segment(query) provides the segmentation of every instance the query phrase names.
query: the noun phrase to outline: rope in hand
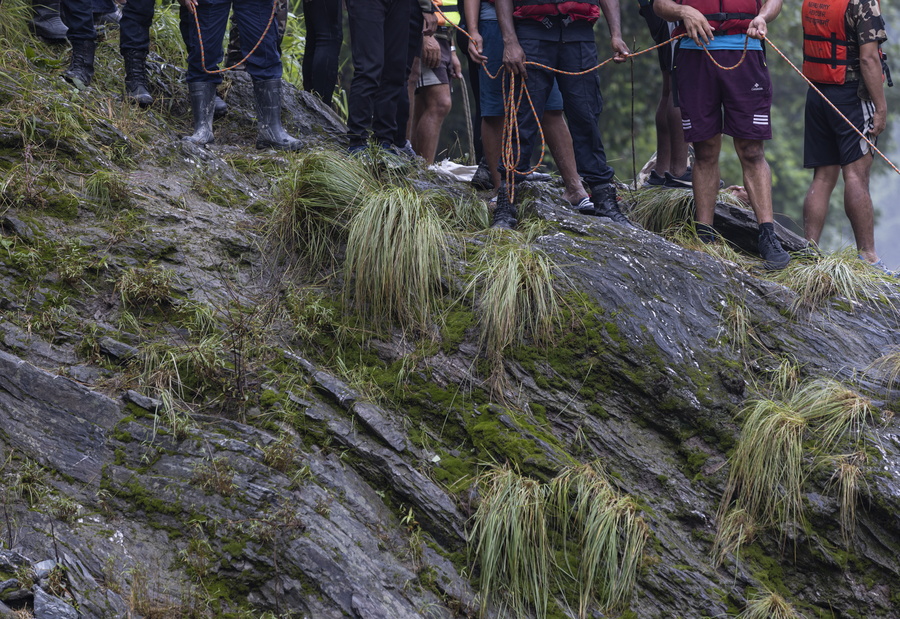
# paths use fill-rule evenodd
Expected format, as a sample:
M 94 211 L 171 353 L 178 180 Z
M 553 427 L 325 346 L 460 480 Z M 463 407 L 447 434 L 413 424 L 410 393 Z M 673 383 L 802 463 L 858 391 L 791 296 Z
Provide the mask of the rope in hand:
M 255 52 L 259 46 L 264 40 L 274 21 L 277 13 L 278 0 L 273 0 L 271 13 L 267 24 L 259 39 L 247 55 L 234 65 L 215 70 L 211 70 L 207 69 L 203 39 L 196 3 L 192 2 L 188 2 L 186 6 L 193 16 L 196 26 L 198 37 L 203 71 L 208 74 L 216 74 L 231 70 L 247 61 Z

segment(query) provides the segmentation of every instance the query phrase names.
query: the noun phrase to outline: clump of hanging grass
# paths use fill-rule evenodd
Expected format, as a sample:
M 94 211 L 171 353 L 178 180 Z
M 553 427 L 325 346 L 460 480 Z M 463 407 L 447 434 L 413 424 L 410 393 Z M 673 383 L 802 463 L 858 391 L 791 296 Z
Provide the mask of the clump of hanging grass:
M 293 158 L 273 191 L 275 210 L 268 229 L 268 235 L 278 256 L 292 255 L 302 263 L 314 269 L 335 264 L 338 248 L 347 238 L 347 226 L 350 213 L 379 186 L 359 160 L 328 150 L 317 150 L 301 154 Z
M 787 403 L 766 399 L 758 399 L 748 403 L 742 413 L 744 420 L 741 436 L 731 462 L 731 469 L 719 515 L 719 522 L 723 521 L 727 509 L 734 497 L 737 506 L 747 512 L 761 525 L 779 525 L 785 523 L 800 523 L 803 514 L 802 487 L 807 475 L 803 462 L 804 454 L 804 436 L 808 426 L 807 420 Z
M 754 594 L 749 597 L 747 607 L 738 615 L 738 619 L 804 619 L 804 616 L 794 609 L 793 606 L 782 597 L 776 593 L 767 590 L 763 590 Z
M 639 514 L 639 509 L 631 497 L 620 495 L 597 463 L 570 467 L 551 481 L 549 495 L 557 525 L 564 543 L 571 537 L 579 549 L 573 563 L 567 550 L 565 555 L 566 571 L 576 582 L 578 593 L 578 617 L 589 617 L 589 608 L 597 602 L 606 611 L 622 610 L 626 608 L 633 591 L 644 548 L 649 536 L 649 529 Z
M 752 314 L 744 301 L 731 295 L 727 295 L 725 304 L 720 313 L 720 333 L 728 343 L 732 351 L 744 350 L 750 342 L 751 338 L 757 339 L 752 322 Z
M 114 210 L 121 210 L 131 206 L 132 201 L 128 185 L 122 175 L 114 171 L 104 168 L 100 168 L 94 172 L 83 181 L 84 190 L 87 195 L 96 200 L 102 211 L 109 213 Z
M 547 535 L 546 488 L 538 481 L 522 477 L 506 465 L 492 469 L 478 479 L 483 498 L 475 514 L 471 538 L 474 542 L 474 556 L 480 568 L 480 583 L 484 598 L 481 608 L 482 617 L 494 606 L 498 606 L 496 616 L 503 616 L 503 610 L 508 608 L 514 617 L 528 617 L 534 612 L 539 618 L 546 617 L 551 581 L 552 555 Z
M 344 267 L 346 296 L 351 296 L 358 310 L 375 325 L 383 325 L 396 318 L 403 328 L 427 329 L 440 292 L 441 280 L 449 264 L 448 226 L 436 207 L 434 193 L 421 194 L 410 188 L 398 186 L 388 186 L 366 194 L 353 213 L 349 226 Z
M 783 357 L 775 368 L 770 369 L 766 373 L 769 379 L 768 383 L 775 394 L 788 394 L 796 389 L 799 384 L 801 368 L 793 357 Z
M 628 196 L 631 207 L 628 214 L 631 219 L 646 229 L 653 232 L 662 233 L 688 222 L 692 222 L 694 218 L 694 205 L 693 194 L 690 189 L 675 189 L 663 190 L 653 187 L 630 191 Z
M 860 484 L 863 480 L 864 466 L 867 461 L 867 455 L 863 450 L 852 454 L 845 454 L 837 456 L 832 459 L 835 470 L 830 483 L 836 490 L 840 506 L 841 535 L 845 545 L 850 546 L 856 526 L 856 507 L 859 494 Z
M 877 359 L 870 367 L 884 375 L 887 388 L 895 391 L 898 387 L 898 378 L 900 378 L 900 348 L 890 352 Z
M 34 42 L 29 33 L 27 23 L 32 16 L 32 4 L 23 0 L 7 0 L 0 4 L 0 41 L 3 49 L 0 53 L 0 68 L 7 68 L 10 52 L 16 51 L 16 60 L 24 60 L 24 54 L 20 51 L 34 46 Z
M 471 232 L 487 229 L 490 224 L 490 214 L 486 202 L 470 192 L 462 195 L 452 195 L 448 193 L 440 193 L 438 200 L 438 206 L 455 228 Z
M 741 547 L 753 541 L 758 529 L 753 517 L 744 509 L 729 509 L 725 514 L 720 516 L 712 553 L 714 565 L 718 566 L 722 564 L 727 556 L 732 555 L 738 556 Z
M 844 438 L 848 438 L 853 444 L 858 445 L 861 440 L 865 426 L 873 420 L 871 401 L 835 380 L 821 379 L 812 382 L 798 389 L 793 398 L 796 407 L 804 413 L 824 452 L 831 452 Z
M 873 419 L 870 401 L 834 380 L 816 380 L 793 389 L 781 400 L 762 398 L 749 402 L 742 413 L 745 419 L 740 439 L 731 460 L 731 469 L 719 515 L 720 524 L 733 502 L 735 507 L 746 511 L 759 526 L 775 526 L 800 525 L 803 521 L 802 487 L 816 461 L 832 457 L 836 449 L 847 443 L 859 449 L 865 427 Z M 720 545 L 725 546 L 728 536 L 726 531 L 719 531 Z M 848 468 L 846 472 L 849 476 L 853 472 Z
M 822 307 L 826 301 L 834 297 L 843 297 L 854 303 L 885 299 L 885 284 L 888 278 L 858 258 L 855 250 L 847 248 L 838 252 L 824 255 L 817 260 L 793 260 L 786 268 L 771 275 L 772 279 L 788 287 L 796 293 L 797 297 L 792 304 L 791 309 L 795 313 L 803 309 L 809 310 Z
M 561 324 L 560 298 L 554 286 L 554 281 L 565 277 L 547 254 L 533 245 L 533 238 L 537 235 L 536 228 L 525 226 L 523 232 L 491 230 L 477 261 L 475 271 L 467 291 L 476 295 L 481 327 L 481 343 L 495 367 L 501 365 L 505 349 L 530 339 L 538 346 L 550 345 L 555 328 Z
M 695 214 L 693 194 L 692 189 L 667 189 L 663 190 L 653 187 L 636 190 L 628 193 L 628 201 L 631 205 L 628 216 L 649 231 L 660 233 L 665 233 L 682 228 L 687 224 L 693 225 Z M 723 191 L 717 195 L 717 202 L 741 206 L 745 206 L 731 192 Z

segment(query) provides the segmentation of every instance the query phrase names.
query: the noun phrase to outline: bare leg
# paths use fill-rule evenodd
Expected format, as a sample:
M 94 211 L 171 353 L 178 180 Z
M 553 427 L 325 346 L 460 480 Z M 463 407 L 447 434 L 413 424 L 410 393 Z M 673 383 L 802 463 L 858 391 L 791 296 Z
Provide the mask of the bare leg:
M 836 185 L 840 171 L 840 165 L 818 167 L 814 169 L 814 176 L 805 198 L 803 208 L 803 215 L 804 235 L 808 240 L 818 244 L 821 236 L 828 210 L 830 197 Z
M 584 198 L 588 197 L 577 170 L 570 131 L 561 111 L 545 111 L 542 122 L 546 140 L 550 150 L 559 169 L 565 184 L 564 198 L 571 204 L 578 204 Z
M 734 146 L 742 165 L 744 184 L 750 199 L 751 206 L 759 223 L 773 222 L 773 212 L 771 188 L 771 171 L 765 158 L 764 143 L 760 140 L 750 140 L 739 138 L 734 138 Z M 714 180 L 718 184 L 718 177 Z
M 451 109 L 451 96 L 449 84 L 438 84 L 421 88 L 415 96 L 416 100 L 415 113 L 415 129 L 412 139 L 414 150 L 427 161 L 430 166 L 434 161 L 443 121 Z
M 719 168 L 719 157 L 721 146 L 721 133 L 706 141 L 694 143 L 695 155 L 695 164 L 693 172 L 693 190 L 696 212 L 697 222 L 713 226 L 714 213 L 720 175 Z
M 663 72 L 663 92 L 666 97 L 667 111 L 667 130 L 670 142 L 670 156 L 669 171 L 675 177 L 683 175 L 687 168 L 688 144 L 684 139 L 684 135 L 680 110 L 674 106 L 674 95 L 671 91 L 671 72 Z M 657 165 L 657 173 L 659 169 Z
M 866 260 L 871 263 L 878 262 L 878 257 L 875 249 L 874 230 L 874 211 L 869 190 L 869 179 L 873 156 L 867 155 L 843 167 L 843 175 L 845 183 L 844 201 L 845 211 L 853 229 L 858 252 Z

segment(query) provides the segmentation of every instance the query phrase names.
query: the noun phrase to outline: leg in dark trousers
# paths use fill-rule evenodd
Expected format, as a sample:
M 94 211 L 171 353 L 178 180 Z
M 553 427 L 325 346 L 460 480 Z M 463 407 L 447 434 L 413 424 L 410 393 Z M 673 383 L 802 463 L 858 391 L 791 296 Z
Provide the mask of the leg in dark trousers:
M 401 95 L 401 89 L 405 87 L 406 52 L 408 43 L 410 0 L 347 0 L 347 4 L 354 69 L 349 98 L 348 133 L 351 148 L 364 145 L 368 138 L 368 132 L 371 127 L 377 141 L 383 145 L 391 145 L 396 137 L 397 109 Z
M 339 57 L 343 37 L 342 14 L 342 0 L 304 0 L 303 7 L 307 33 L 302 69 L 303 84 L 304 90 L 317 94 L 327 106 L 331 106 L 338 73 Z
M 421 54 L 422 42 L 422 33 L 424 22 L 417 0 L 410 0 L 409 37 L 406 60 L 406 68 L 404 80 L 405 85 L 408 81 L 415 59 Z M 404 86 L 398 106 L 397 117 L 397 131 L 394 143 L 402 148 L 409 138 L 407 129 L 410 113 L 410 103 L 409 88 Z

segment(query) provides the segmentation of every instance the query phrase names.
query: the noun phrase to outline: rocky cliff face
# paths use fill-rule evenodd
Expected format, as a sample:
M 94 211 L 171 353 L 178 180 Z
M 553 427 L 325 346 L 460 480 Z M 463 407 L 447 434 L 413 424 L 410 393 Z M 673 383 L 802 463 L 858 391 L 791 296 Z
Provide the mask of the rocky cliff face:
M 273 215 L 271 191 L 291 157 L 248 151 L 253 142 L 251 86 L 238 74 L 229 81 L 230 116 L 216 127 L 219 145 L 201 150 L 177 139 L 187 122 L 178 85 L 170 103 L 137 113 L 101 88 L 72 98 L 44 77 L 29 77 L 51 103 L 76 114 L 82 107 L 114 110 L 87 129 L 67 133 L 48 121 L 37 137 L 19 128 L 3 129 L 1 166 L 5 177 L 0 261 L 0 491 L 4 495 L 0 526 L 0 615 L 24 608 L 41 617 L 469 617 L 481 611 L 476 567 L 470 558 L 470 517 L 480 504 L 475 476 L 493 463 L 510 462 L 525 475 L 545 481 L 573 463 L 601 460 L 619 489 L 638 501 L 651 534 L 626 617 L 730 617 L 743 609 L 752 590 L 777 591 L 809 617 L 898 617 L 900 446 L 886 370 L 870 364 L 899 345 L 896 284 L 880 284 L 881 298 L 832 298 L 813 308 L 797 308 L 796 293 L 749 267 L 674 243 L 655 233 L 625 228 L 562 209 L 557 188 L 530 187 L 535 218 L 548 222 L 531 245 L 554 261 L 563 311 L 548 348 L 527 341 L 506 350 L 500 367 L 485 359 L 478 328 L 479 302 L 460 294 L 474 255 L 491 239 L 482 232 L 454 238 L 458 259 L 445 273 L 443 313 L 426 333 L 370 327 L 344 303 L 341 271 L 287 270 L 274 256 L 264 229 Z M 786 358 L 798 367 L 799 379 L 836 378 L 873 399 L 878 415 L 865 440 L 868 463 L 851 544 L 844 544 L 828 471 L 813 474 L 804 487 L 805 525 L 765 530 L 718 568 L 710 559 L 717 518 L 741 421 L 735 415 Z M 340 125 L 312 99 L 291 89 L 285 124 L 314 148 L 332 141 Z M 411 166 L 403 170 L 418 186 L 459 195 L 468 189 Z M 0 83 L 4 104 L 30 96 L 12 79 Z M 556 591 L 553 616 L 576 616 Z

